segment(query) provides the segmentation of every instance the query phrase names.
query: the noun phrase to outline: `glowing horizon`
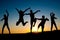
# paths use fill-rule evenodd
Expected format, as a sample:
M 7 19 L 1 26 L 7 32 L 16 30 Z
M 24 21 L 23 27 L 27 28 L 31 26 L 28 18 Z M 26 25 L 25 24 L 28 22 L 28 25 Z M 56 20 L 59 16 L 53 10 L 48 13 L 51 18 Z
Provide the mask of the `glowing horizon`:
M 11 26 L 13 27 L 10 27 L 11 34 L 16 33 L 29 33 L 30 31 L 30 27 L 26 26 L 29 25 L 27 23 L 25 27 L 24 25 L 23 27 L 21 24 L 18 26 L 14 26 L 14 28 L 12 24 Z M 37 33 L 40 32 L 42 32 L 41 25 L 40 28 L 39 27 L 38 32 L 37 30 L 37 27 L 40 22 L 38 20 L 37 22 L 39 23 L 36 23 L 35 27 L 32 27 L 32 32 L 37 32 Z M 51 31 L 51 27 L 48 25 L 46 24 L 49 22 L 46 22 L 45 26 L 44 31 Z M 4 34 L 8 34 L 9 33 L 7 28 L 5 26 L 4 33 Z M 0 35 L 2 32 L 2 26 L 0 29 Z M 58 30 L 60 30 L 59 26 L 57 26 L 58 28 Z M 54 26 L 53 29 L 54 30 L 56 30 Z M 20 28 L 20 26 L 21 26 L 21 27 Z

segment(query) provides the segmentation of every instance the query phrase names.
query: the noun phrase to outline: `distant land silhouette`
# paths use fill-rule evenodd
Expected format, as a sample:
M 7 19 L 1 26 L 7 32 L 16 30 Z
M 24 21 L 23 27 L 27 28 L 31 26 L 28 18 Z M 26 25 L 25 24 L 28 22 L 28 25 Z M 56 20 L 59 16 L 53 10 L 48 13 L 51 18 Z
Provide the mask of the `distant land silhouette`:
M 51 40 L 55 39 L 60 40 L 59 36 L 60 38 L 60 30 L 55 30 L 53 31 L 48 31 L 41 33 L 43 32 L 35 33 L 34 32 L 32 33 L 20 34 L 0 34 L 0 40 L 6 40 L 4 39 L 11 40 L 35 40 L 33 39 L 40 40 Z

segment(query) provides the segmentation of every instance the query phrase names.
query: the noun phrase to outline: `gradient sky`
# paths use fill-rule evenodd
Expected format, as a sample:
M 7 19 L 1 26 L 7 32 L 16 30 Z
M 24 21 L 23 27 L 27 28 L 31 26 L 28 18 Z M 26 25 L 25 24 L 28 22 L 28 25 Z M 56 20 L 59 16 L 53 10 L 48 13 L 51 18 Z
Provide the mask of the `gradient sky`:
M 50 15 L 49 16 L 50 12 L 54 11 L 53 12 L 57 15 L 56 16 L 58 19 L 56 21 L 57 26 L 60 31 L 60 0 L 0 0 L 0 19 L 2 19 L 4 14 L 6 14 L 5 10 L 7 9 L 9 13 L 9 26 L 12 34 L 13 33 L 25 33 L 30 32 L 30 16 L 24 16 L 24 21 L 28 21 L 29 23 L 25 25 L 27 26 L 22 26 L 21 22 L 18 27 L 17 25 L 16 27 L 16 21 L 19 19 L 18 16 L 19 18 L 18 13 L 15 9 L 16 8 L 18 8 L 19 10 L 22 9 L 20 10 L 25 10 L 26 8 L 31 7 L 31 8 L 33 11 L 34 12 L 37 10 L 41 10 L 41 12 L 38 12 L 35 16 L 35 17 L 40 18 L 41 18 L 42 15 L 45 15 L 49 20 L 49 21 L 46 22 L 44 31 L 50 31 Z M 35 27 L 33 27 L 33 31 L 34 31 L 38 30 L 36 29 L 40 21 L 37 21 Z M 3 21 L 0 21 L 0 34 L 2 29 L 3 23 Z M 4 32 L 4 33 L 8 33 L 7 29 L 5 27 Z M 29 13 L 29 9 L 28 11 L 25 13 Z M 40 27 L 39 32 L 41 29 Z M 54 29 L 55 29 L 55 28 L 54 27 Z

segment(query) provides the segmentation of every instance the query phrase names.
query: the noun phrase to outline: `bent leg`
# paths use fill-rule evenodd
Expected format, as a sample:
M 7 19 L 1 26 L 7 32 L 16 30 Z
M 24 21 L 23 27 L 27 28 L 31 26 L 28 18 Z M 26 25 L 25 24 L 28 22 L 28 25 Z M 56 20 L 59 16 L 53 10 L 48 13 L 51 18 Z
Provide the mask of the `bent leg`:
M 40 23 L 38 26 L 38 30 L 41 25 Z
M 35 17 L 34 21 L 34 25 L 32 26 L 35 26 L 37 20 L 36 19 Z
M 7 28 L 9 32 L 10 35 L 10 29 L 8 24 L 7 23 Z
M 20 22 L 20 21 L 19 19 L 16 23 L 16 26 L 18 26 Z
M 23 26 L 27 25 L 25 24 L 29 22 L 26 21 L 24 24 L 24 20 L 22 20 L 22 22 Z
M 58 30 L 56 23 L 54 23 L 56 30 Z

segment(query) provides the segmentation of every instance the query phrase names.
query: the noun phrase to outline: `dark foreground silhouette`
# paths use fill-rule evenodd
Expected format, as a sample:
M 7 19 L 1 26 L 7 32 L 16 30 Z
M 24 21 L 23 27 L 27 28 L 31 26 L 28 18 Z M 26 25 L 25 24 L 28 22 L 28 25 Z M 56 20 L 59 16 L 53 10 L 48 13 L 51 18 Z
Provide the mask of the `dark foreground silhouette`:
M 7 10 L 6 11 L 7 15 L 5 14 L 4 13 L 4 18 L 1 19 L 2 22 L 4 19 L 4 23 L 2 29 L 2 34 L 3 34 L 5 26 L 7 26 L 7 28 L 9 32 L 10 35 L 10 30 L 9 26 L 8 21 L 9 14 Z
M 54 24 L 55 27 L 57 31 L 58 30 L 55 20 L 56 19 L 58 19 L 54 16 L 56 15 L 52 12 L 50 13 L 51 21 L 51 32 Z
M 29 14 L 24 14 L 26 15 L 30 15 L 30 26 L 31 24 L 30 30 L 32 33 L 32 27 L 35 26 L 36 21 L 37 21 L 35 17 L 35 14 L 38 12 L 40 12 L 40 10 L 38 10 L 34 12 L 33 12 L 31 9 Z M 34 26 L 33 24 L 34 22 Z
M 41 33 L 43 32 L 37 33 L 33 33 L 35 32 L 31 33 L 21 34 L 0 34 L 0 40 L 6 40 L 4 39 L 11 40 L 35 40 L 33 39 L 38 40 L 51 40 L 55 39 L 60 40 L 60 30 L 55 31 L 57 30 L 53 31 L 49 31 L 45 32 Z
M 46 19 L 44 15 L 41 16 L 43 17 L 37 20 L 41 20 L 41 21 L 38 26 L 38 30 L 41 25 L 42 29 L 42 33 L 44 30 L 44 26 L 47 20 L 48 22 L 49 20 L 47 17 Z
M 26 22 L 24 22 L 24 18 L 22 17 L 26 14 L 23 14 L 29 9 L 31 8 L 28 8 L 24 10 L 25 11 L 20 10 L 19 11 L 16 7 L 16 11 L 17 10 L 19 15 L 19 19 L 16 23 L 16 26 L 20 25 L 18 24 L 22 22 L 22 23 L 24 27 L 27 22 L 28 24 L 27 20 Z

